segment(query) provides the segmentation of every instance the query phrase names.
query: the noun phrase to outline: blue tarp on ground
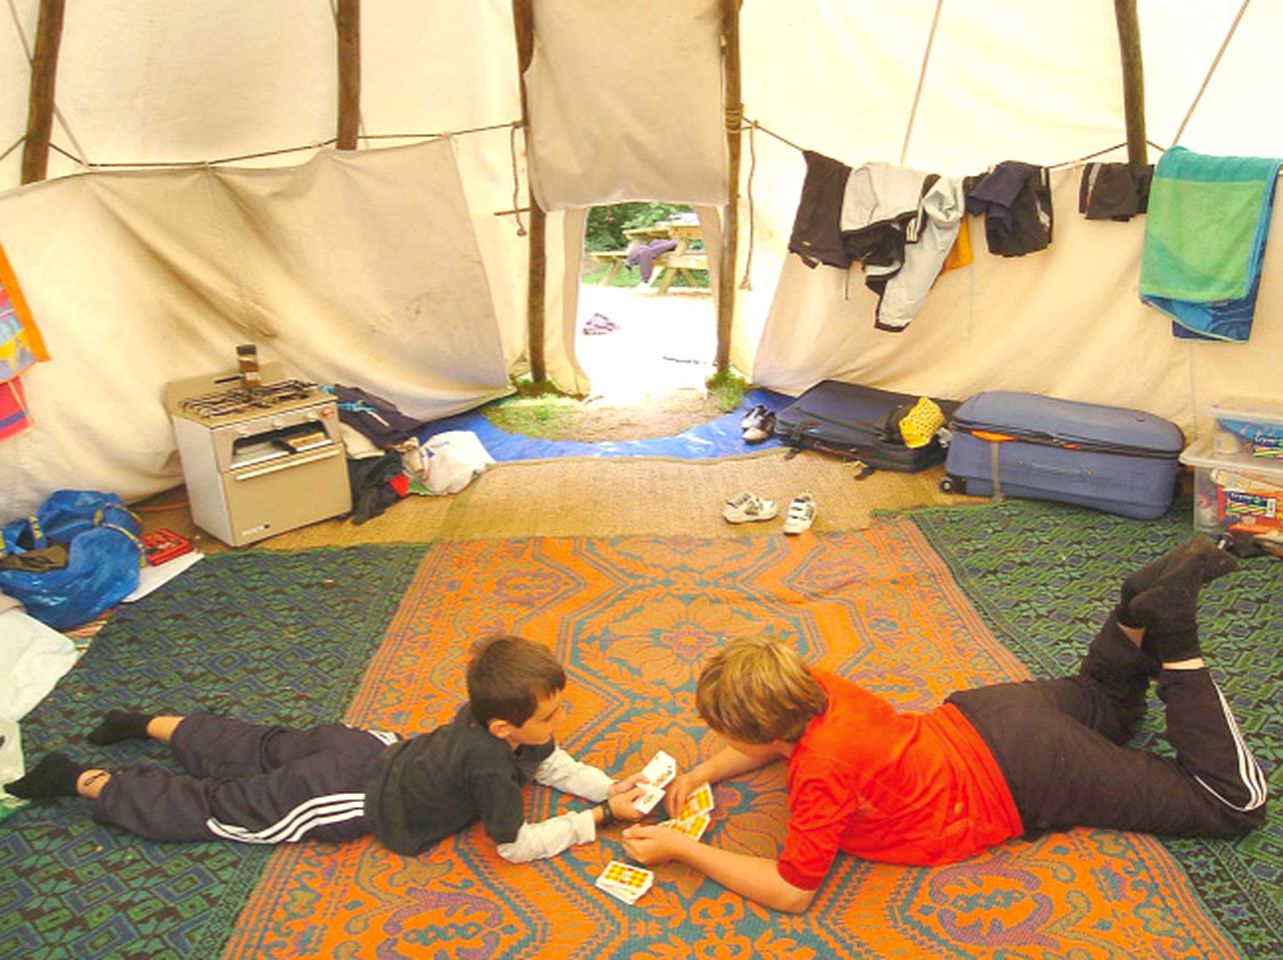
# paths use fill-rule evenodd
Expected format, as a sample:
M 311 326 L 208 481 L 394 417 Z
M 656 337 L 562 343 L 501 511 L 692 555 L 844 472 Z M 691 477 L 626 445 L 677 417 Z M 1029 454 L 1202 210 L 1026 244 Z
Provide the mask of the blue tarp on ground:
M 793 401 L 790 396 L 763 389 L 755 389 L 745 393 L 739 408 L 710 422 L 690 429 L 676 436 L 623 441 L 588 442 L 547 440 L 509 433 L 498 428 L 478 409 L 427 424 L 419 434 L 421 441 L 450 430 L 464 430 L 473 432 L 496 461 L 504 462 L 571 457 L 655 457 L 696 460 L 730 457 L 781 446 L 775 437 L 751 445 L 742 438 L 740 424 L 747 411 L 757 404 L 763 404 L 771 411 L 778 411 Z

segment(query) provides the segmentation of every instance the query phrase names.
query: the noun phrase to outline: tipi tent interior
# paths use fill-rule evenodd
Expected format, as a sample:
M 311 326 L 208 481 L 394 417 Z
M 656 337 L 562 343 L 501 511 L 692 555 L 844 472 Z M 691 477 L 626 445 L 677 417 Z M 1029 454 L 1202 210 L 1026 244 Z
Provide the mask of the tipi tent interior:
M 514 376 L 529 373 L 580 396 L 594 389 L 575 351 L 586 217 L 591 207 L 640 199 L 692 205 L 699 216 L 718 324 L 716 364 L 788 399 L 827 379 L 952 400 L 1001 389 L 1139 410 L 1174 422 L 1190 441 L 1210 433 L 1217 401 L 1283 412 L 1283 226 L 1269 227 L 1247 342 L 1187 339 L 1138 295 L 1148 218 L 1087 220 L 1077 208 L 1085 163 L 1153 163 L 1176 144 L 1209 156 L 1283 157 L 1283 122 L 1269 81 L 1283 30 L 1283 0 L 1026 2 L 766 0 L 279 0 L 265 5 L 223 0 L 6 0 L 0 30 L 0 233 L 10 297 L 21 300 L 44 348 L 7 383 L 26 425 L 0 440 L 0 522 L 28 517 L 57 489 L 107 491 L 136 506 L 183 484 L 166 384 L 233 369 L 240 343 L 311 383 L 360 385 L 420 422 L 460 415 L 511 393 Z M 792 639 L 811 662 L 848 674 L 906 709 L 930 709 L 958 684 L 1033 677 L 1072 667 L 1122 574 L 1192 535 L 1188 495 L 1157 521 L 1132 521 L 1056 504 L 948 496 L 937 489 L 943 470 L 857 479 L 841 460 L 778 450 L 700 462 L 592 457 L 497 464 L 459 495 L 398 505 L 358 529 L 339 518 L 244 550 L 219 550 L 152 595 L 111 612 L 80 659 L 22 723 L 27 759 L 80 735 L 112 697 L 145 710 L 231 709 L 267 722 L 343 721 L 423 733 L 452 714 L 470 641 L 493 631 L 528 633 L 567 660 L 575 708 L 559 739 L 616 776 L 661 748 L 692 764 L 717 747 L 692 705 L 699 664 L 723 639 L 761 631 Z M 24 809 L 0 824 L 5 956 L 423 955 L 818 956 L 1271 955 L 1261 945 L 1283 925 L 1279 815 L 1249 839 L 1166 845 L 1143 835 L 1084 830 L 1012 842 L 952 868 L 891 867 L 844 856 L 808 915 L 770 913 L 681 865 L 656 866 L 656 884 L 635 907 L 618 906 L 591 886 L 606 861 L 626 858 L 617 833 L 532 866 L 506 864 L 478 827 L 415 859 L 360 843 L 266 848 L 139 841 L 66 801 Z M 1051 245 L 1026 257 L 992 254 L 973 215 L 971 264 L 942 273 L 902 330 L 874 325 L 878 301 L 856 267 L 809 266 L 789 248 L 806 170 L 804 150 L 856 167 L 873 161 L 963 179 L 1014 159 L 1046 169 L 1055 214 Z M 1243 653 L 1225 690 L 1274 785 L 1283 759 L 1278 708 L 1280 603 L 1278 561 L 1256 556 L 1208 592 Z M 704 842 L 773 858 L 787 818 L 782 778 L 763 773 L 715 792 L 723 817 Z M 726 524 L 722 501 L 744 488 L 775 498 L 782 516 L 798 490 L 815 491 L 820 513 L 800 538 L 771 523 Z M 11 878 L 60 882 L 91 869 L 84 905 Z M 528 817 L 576 809 L 541 786 Z M 168 876 L 153 920 L 140 904 Z

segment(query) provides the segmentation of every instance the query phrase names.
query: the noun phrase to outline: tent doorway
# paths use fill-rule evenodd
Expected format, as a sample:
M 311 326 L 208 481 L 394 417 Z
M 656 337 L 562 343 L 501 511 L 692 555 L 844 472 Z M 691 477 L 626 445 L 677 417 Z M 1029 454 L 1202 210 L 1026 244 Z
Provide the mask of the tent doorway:
M 716 352 L 716 312 L 698 220 L 690 206 L 653 202 L 632 202 L 592 208 L 587 218 L 575 337 L 575 353 L 590 382 L 593 397 L 612 404 L 646 405 L 681 402 L 679 394 L 686 392 L 690 401 L 704 398 L 706 379 L 714 372 Z

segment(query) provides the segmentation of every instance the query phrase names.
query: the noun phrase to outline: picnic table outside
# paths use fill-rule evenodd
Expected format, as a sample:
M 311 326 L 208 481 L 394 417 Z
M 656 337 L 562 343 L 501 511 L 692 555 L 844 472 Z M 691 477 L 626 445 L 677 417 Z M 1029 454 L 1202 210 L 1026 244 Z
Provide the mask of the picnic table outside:
M 704 249 L 690 250 L 691 243 L 701 237 L 698 223 L 679 221 L 667 221 L 623 231 L 631 243 L 626 251 L 589 251 L 589 256 L 596 262 L 607 264 L 608 270 L 600 282 L 603 286 L 610 283 L 636 247 L 657 240 L 672 240 L 677 244 L 673 250 L 657 255 L 654 260 L 650 285 L 656 294 L 665 294 L 677 275 L 682 275 L 689 286 L 697 286 L 693 270 L 708 271 L 707 253 Z

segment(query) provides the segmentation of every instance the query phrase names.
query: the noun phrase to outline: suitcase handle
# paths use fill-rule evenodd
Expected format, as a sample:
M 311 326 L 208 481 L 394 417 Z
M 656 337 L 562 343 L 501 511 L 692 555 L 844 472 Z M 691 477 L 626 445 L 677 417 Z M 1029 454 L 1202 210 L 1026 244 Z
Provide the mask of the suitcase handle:
M 1060 467 L 1039 462 L 1031 459 L 1029 462 L 1031 466 L 1036 468 L 1046 474 L 1073 478 L 1078 477 L 1088 477 L 1092 475 L 1093 471 L 1086 469 L 1080 469 Z

